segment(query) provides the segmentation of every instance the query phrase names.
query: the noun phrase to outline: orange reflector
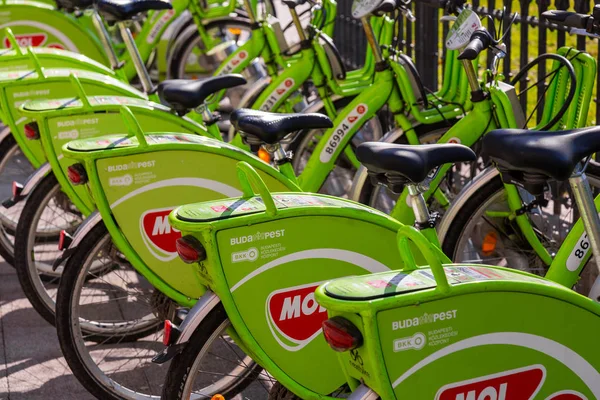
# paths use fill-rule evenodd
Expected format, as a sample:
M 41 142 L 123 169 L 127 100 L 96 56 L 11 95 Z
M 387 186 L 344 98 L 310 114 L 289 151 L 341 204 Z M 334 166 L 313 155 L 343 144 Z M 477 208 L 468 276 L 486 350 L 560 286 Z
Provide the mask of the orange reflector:
M 261 160 L 268 164 L 270 164 L 271 159 L 269 153 L 261 147 L 258 152 L 258 155 Z
M 491 231 L 484 237 L 482 245 L 482 251 L 483 255 L 488 256 L 492 254 L 495 251 L 497 243 L 498 237 L 497 239 L 497 234 L 493 231 Z
M 211 400 L 225 400 L 225 399 L 222 395 L 218 394 L 211 396 Z
M 228 31 L 232 34 L 236 35 L 240 35 L 242 31 L 241 28 L 228 28 Z

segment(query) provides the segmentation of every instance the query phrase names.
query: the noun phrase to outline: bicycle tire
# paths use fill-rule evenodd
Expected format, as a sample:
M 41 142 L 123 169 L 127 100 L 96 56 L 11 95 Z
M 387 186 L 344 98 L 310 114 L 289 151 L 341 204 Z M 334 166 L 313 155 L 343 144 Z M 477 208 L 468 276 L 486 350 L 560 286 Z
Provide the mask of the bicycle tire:
M 486 206 L 490 200 L 501 194 L 504 189 L 504 185 L 499 174 L 497 175 L 477 190 L 474 193 L 462 206 L 457 212 L 453 213 L 454 217 L 449 223 L 449 227 L 441 245 L 442 249 L 446 255 L 453 260 L 457 259 L 458 246 L 467 228 L 473 220 L 474 216 L 478 215 L 478 211 Z M 586 175 L 589 177 L 590 181 L 600 183 L 600 164 L 591 161 L 586 171 Z
M 56 325 L 59 342 L 64 358 L 78 381 L 92 394 L 98 398 L 105 399 L 116 399 L 120 400 L 129 399 L 110 390 L 111 388 L 116 387 L 116 381 L 104 374 L 105 380 L 100 379 L 91 371 L 92 367 L 86 363 L 88 355 L 80 353 L 76 337 L 81 321 L 77 316 L 73 315 L 73 303 L 77 297 L 75 291 L 82 272 L 87 273 L 87 265 L 95 249 L 106 240 L 111 240 L 107 229 L 103 222 L 93 228 L 82 240 L 76 250 L 68 260 L 63 271 L 59 286 L 56 305 Z M 89 334 L 86 339 L 100 344 L 104 344 L 132 342 L 145 337 L 157 331 L 157 327 L 153 326 L 146 329 L 126 335 L 117 336 L 113 335 Z
M 163 390 L 162 399 L 181 400 L 189 398 L 185 392 L 189 377 L 194 375 L 193 367 L 197 360 L 198 355 L 202 352 L 205 346 L 224 324 L 228 323 L 227 315 L 222 304 L 220 302 L 214 309 L 210 311 L 206 317 L 196 329 L 189 340 L 183 351 L 176 355 L 171 362 Z M 258 376 L 263 369 L 256 363 L 248 373 L 240 378 L 240 382 L 227 390 L 218 393 L 227 399 L 233 397 L 248 387 Z
M 0 247 L 0 257 L 4 259 L 7 264 L 14 267 L 14 237 L 16 226 L 3 226 L 3 229 L 0 229 Z M 16 141 L 12 135 L 10 135 L 0 142 L 0 167 L 9 160 L 5 159 L 16 151 L 18 151 L 19 147 Z M 13 239 L 12 239 L 5 234 L 7 232 Z M 0 168 L 0 174 L 3 172 Z
M 179 79 L 183 78 L 181 71 L 185 71 L 185 65 L 187 60 L 186 55 L 191 51 L 190 48 L 194 48 L 201 39 L 197 29 L 190 29 L 189 31 L 185 31 L 186 35 L 182 34 L 180 38 L 173 43 L 167 67 L 167 79 Z M 244 18 L 239 17 L 226 20 L 212 21 L 208 22 L 205 27 L 206 31 L 224 24 L 233 24 L 247 27 L 250 32 L 250 22 Z
M 37 227 L 37 222 L 40 218 L 48 201 L 53 197 L 53 193 L 60 190 L 60 185 L 52 172 L 42 180 L 28 197 L 19 220 L 15 236 L 15 253 L 14 257 L 17 276 L 22 289 L 27 298 L 35 310 L 48 322 L 53 325 L 55 324 L 54 302 L 46 291 L 43 281 L 52 282 L 58 276 L 45 276 L 39 273 L 34 260 L 32 260 L 34 243 L 30 243 L 32 236 L 36 239 Z

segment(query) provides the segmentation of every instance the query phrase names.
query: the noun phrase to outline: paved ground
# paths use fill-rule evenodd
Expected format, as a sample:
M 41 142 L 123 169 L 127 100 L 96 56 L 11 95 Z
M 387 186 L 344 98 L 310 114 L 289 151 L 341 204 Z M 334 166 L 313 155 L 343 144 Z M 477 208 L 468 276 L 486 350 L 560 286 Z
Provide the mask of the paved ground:
M 71 399 L 84 400 L 93 398 L 72 375 L 61 354 L 54 327 L 41 318 L 31 306 L 21 290 L 14 269 L 8 265 L 0 258 L 0 399 L 5 400 L 59 400 L 67 400 Z

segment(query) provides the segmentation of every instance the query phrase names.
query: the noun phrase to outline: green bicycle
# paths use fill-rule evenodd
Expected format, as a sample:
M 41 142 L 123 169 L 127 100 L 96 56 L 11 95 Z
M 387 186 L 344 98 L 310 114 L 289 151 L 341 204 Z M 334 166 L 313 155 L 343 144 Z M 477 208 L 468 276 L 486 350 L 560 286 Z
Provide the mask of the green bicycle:
M 395 271 L 334 280 L 318 287 L 314 296 L 319 305 L 327 309 L 329 318 L 323 322 L 323 337 L 338 354 L 338 359 L 353 393 L 349 399 L 392 399 L 409 397 L 416 399 L 450 399 L 466 397 L 572 399 L 599 398 L 598 350 L 591 344 L 596 340 L 587 328 L 597 326 L 600 307 L 596 300 L 583 297 L 570 290 L 582 271 L 571 269 L 566 258 L 557 259 L 551 265 L 546 278 L 511 269 L 470 264 L 448 264 L 449 260 L 413 228 L 402 226 L 398 231 L 398 249 L 405 267 Z M 582 253 L 592 248 L 597 260 L 600 254 L 600 221 L 597 210 L 599 201 L 594 199 L 584 171 L 591 155 L 600 150 L 599 129 L 595 127 L 559 132 L 500 130 L 490 132 L 483 140 L 483 148 L 498 168 L 504 181 L 511 184 L 519 183 L 535 194 L 544 181 L 568 179 L 581 213 L 581 219 L 562 245 L 568 251 L 583 245 Z M 411 158 L 417 150 L 391 145 L 378 145 L 364 149 L 378 176 L 385 170 L 392 190 L 401 180 L 414 189 L 418 184 L 411 177 Z M 408 241 L 412 241 L 427 260 L 428 266 L 419 267 L 412 258 Z M 435 157 L 434 151 L 443 152 L 443 148 L 431 149 L 430 156 Z M 419 202 L 427 208 L 422 197 Z
M 16 230 L 18 247 L 16 260 L 21 285 L 28 298 L 38 312 L 50 322 L 54 322 L 54 301 L 56 282 L 63 270 L 52 267 L 61 251 L 52 246 L 60 240 L 59 231 L 64 230 L 68 234 L 72 234 L 82 220 L 96 208 L 96 204 L 83 188 L 73 187 L 68 180 L 69 160 L 62 157 L 62 146 L 79 135 L 81 128 L 68 129 L 65 135 L 63 127 L 87 121 L 93 115 L 95 130 L 85 133 L 81 137 L 97 137 L 102 134 L 122 132 L 126 128 L 118 114 L 119 105 L 126 105 L 133 113 L 144 131 L 196 132 L 207 136 L 206 130 L 193 129 L 193 125 L 175 117 L 168 110 L 155 105 L 131 99 L 98 97 L 89 97 L 80 91 L 78 98 L 52 101 L 28 103 L 22 107 L 23 115 L 36 120 L 35 129 L 40 132 L 39 141 L 49 162 L 46 167 L 37 171 L 17 195 L 23 199 L 26 193 L 30 198 L 24 205 L 26 211 L 21 216 Z M 197 95 L 207 82 L 197 87 L 176 84 L 171 91 L 166 83 L 162 84 L 162 96 L 167 102 L 180 106 L 176 110 L 181 114 L 203 102 L 203 98 Z M 205 122 L 209 125 L 208 136 L 216 138 L 217 133 L 210 135 L 214 119 L 205 106 Z M 401 90 L 408 98 L 415 97 L 407 83 Z M 285 174 L 295 182 L 296 178 L 292 170 Z M 239 78 L 221 77 L 225 83 Z M 44 217 L 50 213 L 54 215 L 51 221 Z M 283 154 L 278 154 L 279 159 L 288 158 Z M 39 234 L 47 230 L 49 234 Z M 279 168 L 288 168 L 285 164 Z M 48 175 L 50 169 L 55 172 Z M 213 91 L 219 88 L 212 86 Z M 160 118 L 165 120 L 157 123 Z M 156 259 L 150 257 L 151 262 Z
M 145 95 L 112 77 L 88 71 L 65 69 L 45 69 L 30 48 L 28 51 L 33 60 L 33 69 L 1 74 L 0 119 L 9 125 L 2 133 L 0 144 L 5 151 L 0 154 L 2 171 L 21 168 L 27 172 L 31 171 L 30 165 L 37 169 L 47 160 L 39 141 L 27 139 L 35 139 L 38 131 L 34 122 L 27 118 L 22 118 L 18 108 L 25 100 L 39 98 L 57 97 L 66 95 L 81 96 L 83 92 L 94 95 L 122 96 L 139 105 L 134 99 L 146 99 Z M 146 7 L 164 9 L 169 4 L 162 2 L 140 2 L 137 9 L 126 9 L 126 3 L 117 15 L 123 19 L 118 25 L 122 33 L 139 75 L 142 79 L 147 93 L 154 93 L 154 86 L 151 81 L 125 21 Z M 13 238 L 21 208 L 13 206 L 9 213 L 5 207 L 2 213 L 2 233 L 0 240 L 2 256 L 10 262 L 13 258 Z M 190 125 L 191 119 L 186 122 L 171 114 L 170 109 L 155 107 L 148 102 L 148 110 L 160 110 L 165 114 L 163 118 L 173 124 L 169 130 L 179 131 L 178 127 L 185 125 L 184 132 L 189 131 L 206 134 L 207 130 L 203 127 L 202 116 L 195 113 L 189 115 L 199 123 Z M 13 201 L 8 204 L 12 206 L 16 200 L 27 195 L 30 189 L 38 182 L 39 178 L 35 178 L 22 188 L 19 184 L 13 185 Z M 211 81 L 213 85 L 221 81 L 222 87 L 213 86 L 213 90 L 227 88 L 245 83 L 241 78 L 229 79 L 222 77 Z M 79 133 L 76 121 L 70 121 L 62 127 L 72 127 L 61 131 L 69 137 Z M 107 14 L 114 12 L 108 3 L 101 3 L 97 5 L 104 8 Z M 220 137 L 218 126 L 208 127 L 215 137 Z M 47 102 L 44 109 L 55 108 L 61 103 Z M 47 166 L 41 170 L 41 177 L 45 176 L 49 168 Z M 169 90 L 169 80 L 160 89 Z M 150 97 L 158 101 L 158 94 L 151 94 Z M 87 104 L 84 111 L 89 112 L 92 105 Z M 87 134 L 93 134 L 96 129 L 87 129 Z M 77 75 L 77 82 L 74 83 L 71 74 Z M 97 124 L 101 118 L 95 118 L 92 125 Z M 24 156 L 30 162 L 21 162 Z M 105 121 L 104 126 L 110 125 L 109 121 Z M 104 130 L 105 134 L 114 131 Z M 15 179 L 14 175 L 8 178 Z
M 592 335 L 577 336 L 582 326 L 596 326 L 600 306 L 569 289 L 583 271 L 568 268 L 564 258 L 552 265 L 548 279 L 512 269 L 468 264 L 453 264 L 428 237 L 430 215 L 423 194 L 443 165 L 476 160 L 476 154 L 466 146 L 449 144 L 416 146 L 376 143 L 360 144 L 356 155 L 374 178 L 395 192 L 407 189 L 420 232 L 378 211 L 352 202 L 317 194 L 271 193 L 248 165 L 238 165 L 244 194 L 237 198 L 180 206 L 168 217 L 172 227 L 182 232 L 177 247 L 180 258 L 195 267 L 200 283 L 208 289 L 179 327 L 166 323 L 167 348 L 156 361 L 172 359 L 162 398 L 181 399 L 197 396 L 205 373 L 219 373 L 218 366 L 208 371 L 210 349 L 219 341 L 234 341 L 246 356 L 236 358 L 241 371 L 250 366 L 249 357 L 268 371 L 258 379 L 278 381 L 269 392 L 272 399 L 339 397 L 341 391 L 353 399 L 433 398 L 450 398 L 492 392 L 488 386 L 507 395 L 513 385 L 524 391 L 515 376 L 524 371 L 542 371 L 533 379 L 530 375 L 531 393 L 541 390 L 541 399 L 568 393 L 578 399 L 595 398 L 600 392 Z M 600 252 L 599 196 L 595 205 L 584 171 L 587 157 L 600 150 L 599 127 L 557 132 L 495 130 L 484 137 L 482 146 L 501 170 L 504 181 L 539 188 L 541 175 L 548 180 L 569 180 L 583 215 L 563 244 L 566 254 L 577 244 Z M 326 344 L 341 353 L 325 353 Z M 581 243 L 584 226 L 589 235 Z
M 0 26 L 4 34 L 2 38 L 5 47 L 10 48 L 0 54 L 1 72 L 31 67 L 25 48 L 29 46 L 34 47 L 33 51 L 47 68 L 57 67 L 99 70 L 103 73 L 115 75 L 126 81 L 132 80 L 137 72 L 122 44 L 118 45 L 106 41 L 103 35 L 98 34 L 99 29 L 106 30 L 105 24 L 94 10 L 88 9 L 93 3 L 89 1 L 60 0 L 56 2 L 61 11 L 36 1 L 17 1 L 5 0 L 2 4 L 5 15 L 11 19 Z M 190 72 L 198 72 L 214 70 L 216 65 L 209 65 L 219 60 L 214 56 L 206 56 L 206 52 L 221 44 L 223 35 L 228 41 L 240 36 L 247 36 L 250 29 L 248 21 L 237 8 L 237 2 L 220 3 L 212 1 L 204 3 L 175 0 L 171 10 L 151 12 L 141 25 L 141 29 L 136 34 L 136 43 L 144 61 L 150 65 L 155 59 L 158 69 L 163 72 L 170 68 L 167 59 L 175 57 L 171 53 L 177 40 L 163 37 L 163 33 L 168 29 L 176 39 L 179 35 L 191 36 L 191 30 L 195 25 L 197 34 L 201 39 L 194 55 L 199 63 Z M 113 72 L 106 68 L 101 66 L 112 67 Z M 253 2 L 253 8 L 257 9 L 257 4 Z
M 578 270 L 590 257 L 577 257 L 585 253 L 576 245 L 571 246 L 572 251 L 566 254 L 561 251 L 563 243 L 580 213 L 569 186 L 564 183 L 552 183 L 547 191 L 534 193 L 504 182 L 496 168 L 488 168 L 469 184 L 448 210 L 440 225 L 439 234 L 443 250 L 456 261 L 504 265 L 506 264 L 553 279 L 558 278 L 549 273 L 554 262 L 568 262 L 569 269 Z M 557 123 L 558 130 L 581 126 L 581 123 L 570 124 L 587 113 L 588 96 L 575 107 Z M 591 161 L 587 169 L 590 184 L 595 188 L 600 186 L 598 178 L 600 167 L 595 161 Z M 594 275 L 583 277 L 578 284 L 578 292 L 587 294 L 593 289 Z M 543 15 L 551 21 L 561 21 L 565 16 L 560 12 L 553 11 Z M 592 75 L 582 83 L 581 91 L 587 90 L 595 84 Z M 568 12 L 566 24 L 573 26 L 568 18 L 572 17 L 579 23 L 583 16 L 574 17 Z M 586 63 L 579 68 L 595 68 L 595 63 Z

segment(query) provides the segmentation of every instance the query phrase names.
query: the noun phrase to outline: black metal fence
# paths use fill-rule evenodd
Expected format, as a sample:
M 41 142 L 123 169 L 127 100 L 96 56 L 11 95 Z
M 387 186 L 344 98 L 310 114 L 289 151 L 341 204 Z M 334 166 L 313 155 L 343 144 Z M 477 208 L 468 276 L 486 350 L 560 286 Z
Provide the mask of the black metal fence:
M 504 61 L 502 71 L 507 81 L 529 62 L 540 54 L 554 51 L 558 48 L 567 45 L 586 51 L 596 58 L 600 53 L 600 44 L 598 40 L 583 36 L 575 36 L 568 33 L 568 28 L 551 24 L 541 16 L 542 12 L 551 9 L 569 10 L 587 14 L 595 4 L 588 0 L 553 0 L 554 5 L 550 0 L 469 0 L 472 7 L 482 16 L 492 16 L 497 26 L 501 20 L 506 28 L 516 11 L 518 16 L 505 42 L 508 54 Z M 425 4 L 418 4 L 419 0 L 414 0 L 412 6 L 416 20 L 413 24 L 400 16 L 397 22 L 396 46 L 415 60 L 419 72 L 426 86 L 432 89 L 437 88 L 440 75 L 440 70 L 445 53 L 442 45 L 448 29 L 448 23 L 439 22 L 443 12 Z M 360 22 L 351 17 L 351 1 L 345 0 L 338 3 L 338 12 L 334 35 L 334 39 L 348 68 L 358 68 L 364 61 L 366 42 Z M 597 99 L 597 94 L 600 87 L 600 75 L 598 73 L 591 116 L 588 120 L 588 125 L 600 120 L 600 103 Z M 546 76 L 546 63 L 540 63 L 537 72 L 538 77 Z M 520 88 L 526 87 L 528 79 L 526 75 L 520 82 Z M 488 30 L 493 23 L 489 21 Z

